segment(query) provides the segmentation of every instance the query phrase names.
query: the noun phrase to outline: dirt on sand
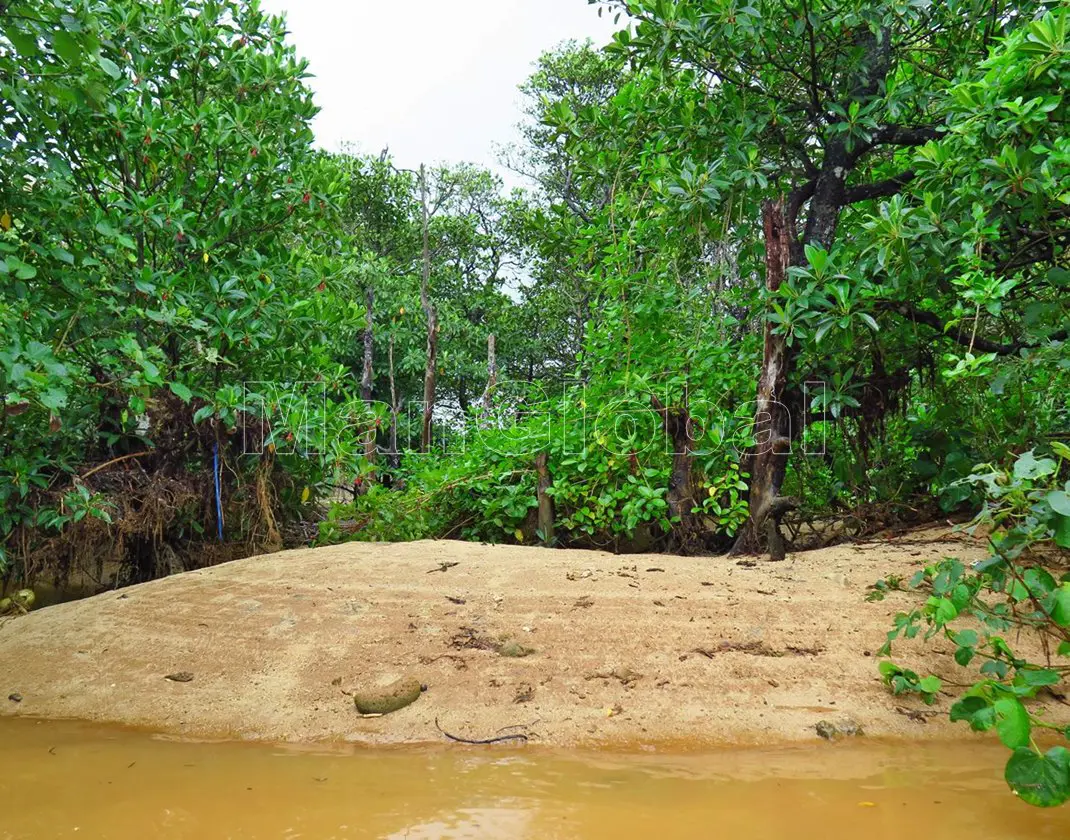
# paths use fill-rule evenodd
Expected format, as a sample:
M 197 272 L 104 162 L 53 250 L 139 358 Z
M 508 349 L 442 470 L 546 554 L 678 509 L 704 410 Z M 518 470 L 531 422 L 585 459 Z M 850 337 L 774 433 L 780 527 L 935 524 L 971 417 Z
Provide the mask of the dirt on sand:
M 865 602 L 866 586 L 891 573 L 905 576 L 945 556 L 982 557 L 983 546 L 941 527 L 886 541 L 794 554 L 783 562 L 571 551 L 447 542 L 359 543 L 250 558 L 40 610 L 0 625 L 0 714 L 122 723 L 182 736 L 305 742 L 340 740 L 381 744 L 442 740 L 440 729 L 473 740 L 520 732 L 537 744 L 602 745 L 761 743 L 816 739 L 819 721 L 859 725 L 867 736 L 971 737 L 966 726 L 947 723 L 947 695 L 933 707 L 890 695 L 878 678 L 875 657 L 895 614 L 918 603 L 919 593 L 891 592 L 883 601 Z M 428 687 L 413 704 L 383 717 L 361 718 L 348 693 L 416 677 Z M 965 683 L 967 676 L 938 641 L 926 650 L 911 642 L 896 645 L 897 660 L 917 670 Z M 1051 701 L 1053 719 L 1066 708 Z

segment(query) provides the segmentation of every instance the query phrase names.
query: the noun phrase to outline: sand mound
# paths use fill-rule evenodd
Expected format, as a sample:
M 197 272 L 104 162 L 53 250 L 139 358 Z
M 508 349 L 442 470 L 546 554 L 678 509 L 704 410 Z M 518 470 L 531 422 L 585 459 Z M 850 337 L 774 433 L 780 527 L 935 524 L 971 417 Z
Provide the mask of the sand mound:
M 944 556 L 981 557 L 984 550 L 943 528 L 881 543 L 843 546 L 791 556 L 781 563 L 588 552 L 441 542 L 355 544 L 250 558 L 34 612 L 0 626 L 0 698 L 17 691 L 23 701 L 0 700 L 1 713 L 124 723 L 185 736 L 300 741 L 339 739 L 383 743 L 441 740 L 435 719 L 451 734 L 486 739 L 513 725 L 526 725 L 533 744 L 740 743 L 814 739 L 817 722 L 853 719 L 870 736 L 970 736 L 966 727 L 908 711 L 930 711 L 916 700 L 892 697 L 878 680 L 875 656 L 895 612 L 910 608 L 918 594 L 893 593 L 883 602 L 866 603 L 865 586 L 890 573 L 907 574 Z M 413 676 L 429 687 L 412 705 L 382 718 L 360 718 L 345 690 L 382 686 Z M 949 657 L 901 650 L 915 670 L 965 679 Z M 946 711 L 950 698 L 942 697 L 935 709 Z

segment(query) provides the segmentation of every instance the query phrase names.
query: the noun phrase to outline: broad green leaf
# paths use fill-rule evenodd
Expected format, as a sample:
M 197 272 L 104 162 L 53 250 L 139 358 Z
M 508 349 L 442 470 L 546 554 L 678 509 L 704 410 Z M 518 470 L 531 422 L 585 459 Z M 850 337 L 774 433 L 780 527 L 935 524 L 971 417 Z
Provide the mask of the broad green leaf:
M 974 731 L 988 731 L 995 723 L 995 712 L 988 700 L 978 696 L 966 696 L 952 705 L 949 717 L 952 722 L 961 721 L 966 721 Z
M 1058 671 L 1041 668 L 1030 668 L 1020 670 L 1017 675 L 1017 679 L 1027 686 L 1036 687 L 1055 685 L 1061 681 L 1062 677 Z
M 118 79 L 121 74 L 119 67 L 111 60 L 103 56 L 99 56 L 97 60 L 102 69 L 113 79 Z
M 57 31 L 52 33 L 51 38 L 53 48 L 57 55 L 69 65 L 75 65 L 80 61 L 82 54 L 82 48 L 78 40 L 68 33 L 64 31 Z
M 1053 621 L 1060 627 L 1070 627 L 1070 583 L 1063 583 L 1045 600 L 1044 604 Z
M 1000 738 L 1004 745 L 1011 749 L 1028 746 L 1030 742 L 1031 726 L 1029 715 L 1021 701 L 1015 697 L 1002 697 L 995 702 L 994 706 L 996 717 L 996 728 Z
M 34 278 L 37 273 L 36 268 L 24 262 L 14 255 L 9 255 L 6 260 L 6 268 L 19 279 L 26 280 Z
M 1048 504 L 1059 514 L 1070 517 L 1070 494 L 1062 490 L 1051 490 L 1046 497 Z
M 192 397 L 192 391 L 185 385 L 178 382 L 171 382 L 169 385 L 169 389 L 185 403 L 189 403 Z
M 57 246 L 57 247 L 52 248 L 50 253 L 56 258 L 69 265 L 73 265 L 75 260 L 73 255 L 65 249 Z
M 40 396 L 40 400 L 43 405 L 51 410 L 57 410 L 63 407 L 67 404 L 68 396 L 65 391 L 55 388 L 49 388 Z
M 1070 516 L 1055 514 L 1054 533 L 1054 540 L 1056 544 L 1062 548 L 1070 549 Z
M 15 47 L 17 52 L 24 58 L 32 58 L 39 54 L 39 50 L 36 36 L 29 33 L 19 31 L 12 27 L 4 33 Z
M 1033 450 L 1029 450 L 1018 457 L 1014 465 L 1014 478 L 1029 480 L 1035 480 L 1051 474 L 1056 470 L 1056 462 L 1049 458 L 1036 459 Z
M 1060 805 L 1070 799 L 1070 751 L 1061 746 L 1055 746 L 1043 755 L 1027 747 L 1018 748 L 1008 761 L 1005 770 L 1005 779 L 1012 790 L 1024 801 L 1034 806 L 1049 807 Z

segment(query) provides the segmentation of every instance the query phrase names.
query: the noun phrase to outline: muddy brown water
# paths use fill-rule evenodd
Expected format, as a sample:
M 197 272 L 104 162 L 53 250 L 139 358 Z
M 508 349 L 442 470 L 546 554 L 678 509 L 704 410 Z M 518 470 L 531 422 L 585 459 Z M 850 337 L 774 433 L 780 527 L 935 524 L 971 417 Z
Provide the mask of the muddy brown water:
M 71 723 L 0 719 L 0 838 L 198 838 L 312 838 L 322 840 L 337 838 L 536 838 L 544 840 L 559 838 L 791 838 L 795 840 L 882 840 L 922 834 L 944 840 L 1037 840 L 1070 837 L 1070 810 L 1038 811 L 1016 800 L 999 777 L 1004 750 L 990 743 L 883 744 L 863 740 L 833 744 L 694 752 L 642 749 L 612 752 L 555 751 L 518 747 L 331 748 L 175 741 L 138 732 Z

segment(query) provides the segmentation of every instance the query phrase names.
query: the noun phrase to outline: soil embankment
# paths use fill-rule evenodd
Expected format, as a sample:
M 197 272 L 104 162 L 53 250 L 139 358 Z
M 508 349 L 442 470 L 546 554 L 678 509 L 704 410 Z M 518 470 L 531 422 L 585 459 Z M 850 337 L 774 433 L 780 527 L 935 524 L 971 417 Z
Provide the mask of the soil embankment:
M 22 702 L 0 699 L 0 713 L 131 724 L 178 735 L 310 742 L 328 739 L 389 743 L 441 740 L 435 718 L 446 731 L 474 739 L 523 730 L 534 743 L 603 745 L 748 743 L 813 739 L 817 722 L 853 719 L 869 736 L 970 737 L 965 725 L 953 726 L 914 699 L 892 697 L 878 680 L 875 656 L 895 613 L 917 603 L 918 593 L 893 592 L 882 602 L 866 603 L 865 586 L 890 573 L 905 575 L 944 556 L 983 557 L 983 548 L 943 527 L 894 540 L 796 554 L 781 562 L 598 553 L 445 542 L 355 544 L 255 557 L 33 612 L 0 625 L 0 697 L 17 692 Z M 429 688 L 414 704 L 381 718 L 360 718 L 345 691 L 388 683 L 415 676 Z M 897 657 L 917 670 L 963 682 L 966 675 L 945 655 L 902 644 Z M 942 697 L 935 708 L 945 713 L 951 698 Z

